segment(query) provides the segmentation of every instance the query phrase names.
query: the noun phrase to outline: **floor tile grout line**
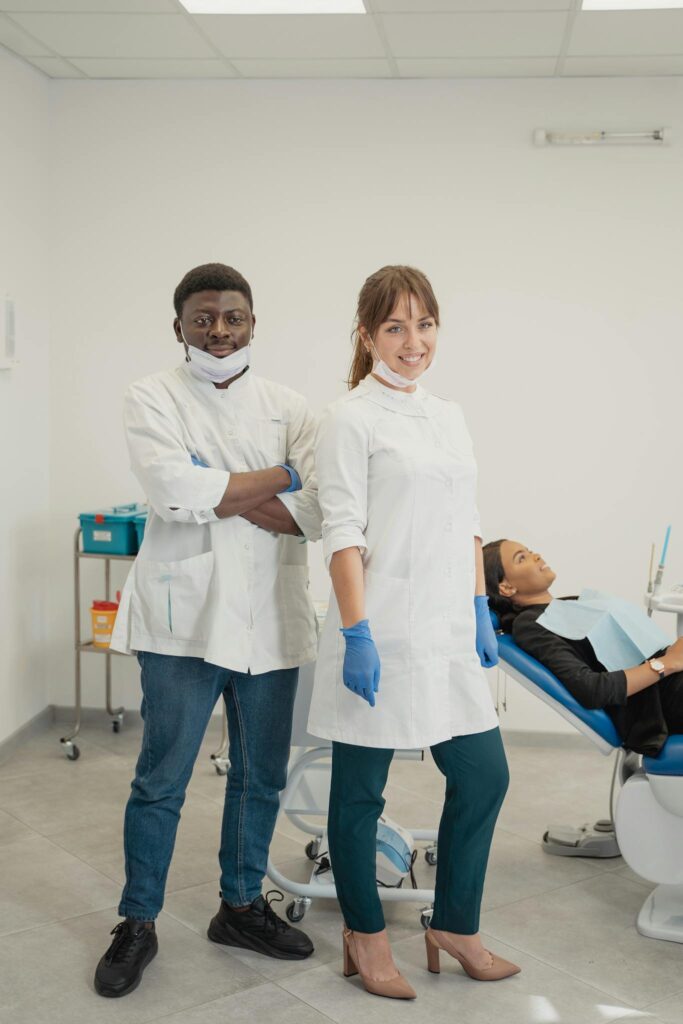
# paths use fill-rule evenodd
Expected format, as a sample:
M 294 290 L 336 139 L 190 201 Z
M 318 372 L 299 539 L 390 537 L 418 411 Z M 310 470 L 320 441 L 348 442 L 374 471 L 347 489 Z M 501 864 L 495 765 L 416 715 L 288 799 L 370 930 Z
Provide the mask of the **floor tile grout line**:
M 103 878 L 121 887 L 120 880 L 109 875 L 76 853 L 61 846 L 57 843 L 49 836 L 43 836 L 54 848 L 72 857 L 80 863 L 99 874 Z
M 110 906 L 107 906 L 96 909 L 92 909 L 76 914 L 61 918 L 52 919 L 27 927 L 0 934 L 0 942 L 5 939 L 13 937 L 20 934 L 24 934 L 68 922 L 73 921 L 109 910 Z M 116 910 L 116 905 L 111 905 L 111 909 Z
M 617 999 L 625 1003 L 627 1009 L 641 1011 L 646 1007 L 639 1007 L 617 995 L 600 988 L 595 984 L 576 975 L 564 968 L 547 960 L 542 957 L 493 934 L 483 925 L 481 930 L 483 934 L 488 935 L 512 949 L 522 954 L 576 982 L 588 987 L 610 999 Z M 662 998 L 674 998 L 679 992 L 674 992 Z M 617 1022 L 623 1014 L 610 1019 Z M 623 931 L 630 931 L 631 926 L 625 926 Z M 603 1024 L 609 1024 L 608 1020 Z
M 19 824 L 28 829 L 35 835 L 41 838 L 44 838 L 40 832 L 39 832 L 31 826 L 27 824 L 19 818 L 13 812 L 0 807 L 0 811 L 5 814 Z M 10 840 L 11 843 L 14 840 Z
M 252 991 L 255 989 L 264 987 L 268 984 L 275 984 L 270 982 L 261 982 L 259 981 L 252 985 L 247 985 L 233 992 L 202 1002 L 171 1011 L 170 1013 L 165 1013 L 160 1016 L 142 1019 L 134 1024 L 156 1024 L 173 1017 L 180 1013 L 186 1013 L 197 1010 L 210 1005 L 223 999 L 230 998 L 244 992 Z M 287 993 L 294 998 L 296 998 L 291 993 Z
M 602 996 L 612 1000 L 617 999 L 624 1003 L 623 1007 L 619 1008 L 620 1012 L 614 1017 L 604 1020 L 604 1024 L 609 1024 L 620 1019 L 623 1015 L 623 1010 L 639 1010 L 644 1008 L 637 1007 L 620 997 L 608 992 L 591 982 L 587 981 L 556 965 L 545 960 L 541 957 L 522 948 L 517 946 L 510 942 L 502 939 L 497 939 L 504 945 L 541 965 L 559 973 L 575 982 L 578 982 Z M 392 949 L 400 947 L 404 943 L 412 940 L 412 938 L 392 942 Z M 489 935 L 493 938 L 497 938 L 483 927 L 481 932 L 485 935 Z M 679 993 L 673 993 L 673 997 Z
M 331 1021 L 335 1024 L 339 1024 L 340 1023 L 324 1011 L 320 1009 L 301 996 L 291 992 L 279 982 L 274 982 L 275 985 L 289 996 L 295 998 L 300 1002 L 307 1006 L 319 1014 L 325 1019 Z M 329 966 L 329 964 L 321 965 L 319 966 Z
M 640 1009 L 644 1010 L 648 1010 L 652 1007 L 656 1007 L 657 1003 L 661 1003 L 665 1000 L 674 999 L 678 996 L 683 996 L 683 987 L 675 992 L 667 996 L 660 998 L 656 1000 L 651 1003 L 646 1004 Z
M 493 913 L 503 909 L 507 909 L 525 901 L 549 895 L 596 879 L 605 877 L 605 872 L 601 871 L 550 889 L 527 895 L 511 901 L 506 904 L 500 904 L 482 911 L 482 917 L 488 913 Z M 636 885 L 630 879 L 625 878 L 626 881 Z

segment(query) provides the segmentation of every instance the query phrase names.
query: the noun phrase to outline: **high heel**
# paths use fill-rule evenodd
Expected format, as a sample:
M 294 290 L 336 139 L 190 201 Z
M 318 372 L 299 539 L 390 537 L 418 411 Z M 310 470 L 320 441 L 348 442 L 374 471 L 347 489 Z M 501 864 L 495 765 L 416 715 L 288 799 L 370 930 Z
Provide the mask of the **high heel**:
M 452 945 L 446 933 L 429 928 L 425 933 L 425 939 L 428 969 L 431 973 L 440 973 L 440 950 L 443 950 L 459 962 L 470 978 L 480 981 L 493 981 L 500 980 L 520 973 L 521 968 L 513 963 L 487 951 L 493 960 L 489 968 L 477 968 Z
M 359 975 L 365 988 L 369 993 L 390 998 L 401 999 L 416 999 L 416 993 L 399 971 L 389 979 L 376 979 L 365 974 L 359 965 L 358 952 L 353 931 L 344 927 L 343 933 L 344 977 Z

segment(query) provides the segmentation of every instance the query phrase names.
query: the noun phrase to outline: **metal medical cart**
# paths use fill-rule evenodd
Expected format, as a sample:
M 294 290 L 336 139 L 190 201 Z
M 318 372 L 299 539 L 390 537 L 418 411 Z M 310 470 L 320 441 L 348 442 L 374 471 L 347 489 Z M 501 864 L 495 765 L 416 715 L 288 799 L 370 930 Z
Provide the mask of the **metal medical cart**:
M 112 708 L 111 683 L 112 679 L 111 660 L 113 656 L 122 657 L 127 656 L 106 648 L 98 647 L 91 641 L 84 641 L 81 634 L 81 622 L 80 565 L 81 559 L 98 559 L 104 562 L 105 600 L 111 600 L 111 561 L 134 561 L 136 555 L 124 555 L 92 553 L 82 551 L 82 531 L 79 526 L 74 535 L 74 610 L 75 614 L 74 631 L 75 673 L 75 721 L 71 732 L 59 740 L 69 760 L 76 761 L 80 755 L 79 747 L 74 742 L 79 733 L 81 726 L 82 696 L 81 681 L 81 657 L 83 653 L 95 653 L 105 657 L 105 698 L 106 710 L 111 719 L 113 732 L 118 733 L 123 722 L 124 707 Z

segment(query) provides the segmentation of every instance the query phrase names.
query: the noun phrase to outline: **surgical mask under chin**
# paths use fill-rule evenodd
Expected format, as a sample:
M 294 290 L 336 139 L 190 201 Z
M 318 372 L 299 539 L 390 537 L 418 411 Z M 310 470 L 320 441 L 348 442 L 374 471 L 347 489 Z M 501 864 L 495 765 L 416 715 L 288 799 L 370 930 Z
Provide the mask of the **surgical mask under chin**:
M 393 370 L 382 360 L 377 351 L 373 341 L 369 339 L 376 361 L 372 369 L 372 373 L 387 383 L 399 388 L 404 389 L 414 385 L 421 376 L 426 372 L 426 368 L 420 372 L 417 377 L 409 379 Z
M 188 345 L 184 337 L 181 326 L 180 331 L 182 340 L 186 346 L 186 354 L 191 370 L 196 377 L 215 384 L 222 383 L 238 374 L 250 364 L 251 348 L 250 343 L 227 356 L 217 357 L 204 350 Z

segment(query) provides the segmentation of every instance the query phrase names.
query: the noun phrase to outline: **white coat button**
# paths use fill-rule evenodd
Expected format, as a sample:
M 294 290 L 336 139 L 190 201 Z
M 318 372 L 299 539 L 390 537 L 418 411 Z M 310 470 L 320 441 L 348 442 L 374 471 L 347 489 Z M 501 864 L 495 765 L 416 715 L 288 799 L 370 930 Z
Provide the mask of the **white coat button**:
M 245 550 L 250 550 L 250 545 L 247 543 L 245 543 L 244 546 Z
M 450 520 L 446 522 L 445 528 L 447 532 L 451 532 L 453 528 L 453 525 L 451 520 Z

